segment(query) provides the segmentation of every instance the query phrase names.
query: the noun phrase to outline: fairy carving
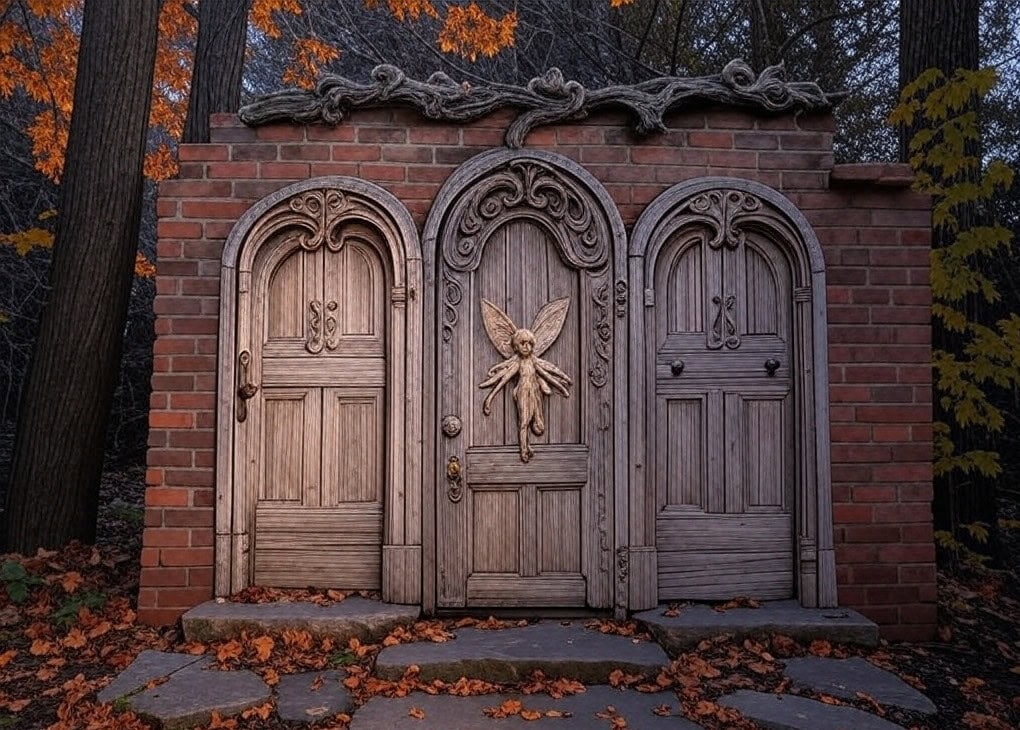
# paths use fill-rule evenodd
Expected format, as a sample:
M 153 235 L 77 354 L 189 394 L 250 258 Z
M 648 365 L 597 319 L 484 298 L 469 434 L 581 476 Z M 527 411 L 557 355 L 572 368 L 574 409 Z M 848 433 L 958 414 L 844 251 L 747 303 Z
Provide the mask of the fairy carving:
M 564 397 L 569 397 L 570 377 L 556 366 L 540 357 L 557 339 L 563 327 L 569 307 L 569 298 L 564 297 L 548 303 L 539 311 L 530 329 L 518 328 L 508 315 L 491 302 L 483 298 L 481 304 L 484 326 L 493 345 L 506 359 L 490 368 L 480 388 L 491 388 L 483 403 L 483 415 L 490 416 L 492 400 L 512 379 L 517 378 L 513 393 L 518 413 L 518 432 L 521 460 L 527 463 L 534 454 L 529 442 L 529 431 L 539 437 L 546 431 L 541 402 L 544 395 L 550 395 L 554 389 Z

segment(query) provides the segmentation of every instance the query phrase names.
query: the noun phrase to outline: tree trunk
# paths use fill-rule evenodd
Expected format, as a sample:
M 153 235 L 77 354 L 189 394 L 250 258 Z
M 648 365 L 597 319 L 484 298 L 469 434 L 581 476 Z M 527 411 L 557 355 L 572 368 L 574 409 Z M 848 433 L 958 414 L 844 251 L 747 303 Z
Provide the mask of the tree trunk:
M 902 0 L 900 4 L 899 85 L 900 89 L 918 77 L 925 70 L 934 66 L 950 77 L 957 68 L 977 69 L 979 62 L 979 24 L 980 0 Z M 909 140 L 917 130 L 900 128 L 900 160 L 906 162 L 909 157 L 908 146 Z
M 87 0 L 84 10 L 74 98 L 50 275 L 51 293 L 42 317 L 20 404 L 5 522 L 8 548 L 26 554 L 42 546 L 56 547 L 73 538 L 93 541 L 108 419 L 118 375 L 123 333 L 132 282 L 143 196 L 143 159 L 145 151 L 156 48 L 159 0 L 106 1 Z
M 240 91 L 246 42 L 247 20 L 251 0 L 200 0 L 197 44 L 187 113 L 182 142 L 209 142 L 209 115 L 218 112 L 237 112 L 240 102 Z

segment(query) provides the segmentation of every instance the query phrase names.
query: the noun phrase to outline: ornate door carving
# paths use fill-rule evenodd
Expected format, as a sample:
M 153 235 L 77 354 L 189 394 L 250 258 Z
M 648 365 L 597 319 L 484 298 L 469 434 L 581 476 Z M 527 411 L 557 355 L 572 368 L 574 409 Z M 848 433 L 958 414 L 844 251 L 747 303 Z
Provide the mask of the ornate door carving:
M 448 204 L 438 237 L 438 297 L 436 441 L 437 445 L 436 518 L 437 606 L 442 607 L 489 606 L 610 606 L 612 598 L 613 422 L 613 235 L 599 201 L 576 178 L 544 160 L 524 157 L 507 161 L 479 177 Z

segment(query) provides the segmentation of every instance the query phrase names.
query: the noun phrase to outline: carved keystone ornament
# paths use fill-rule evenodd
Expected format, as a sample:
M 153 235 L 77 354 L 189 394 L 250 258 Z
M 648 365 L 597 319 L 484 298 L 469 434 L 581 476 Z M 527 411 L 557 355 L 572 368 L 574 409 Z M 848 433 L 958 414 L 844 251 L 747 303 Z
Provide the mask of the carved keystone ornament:
M 545 425 L 542 408 L 542 395 L 550 395 L 554 389 L 564 397 L 569 397 L 570 378 L 554 364 L 540 357 L 557 339 L 563 327 L 569 307 L 569 298 L 565 297 L 546 304 L 537 314 L 531 329 L 518 328 L 509 316 L 490 301 L 481 298 L 481 305 L 485 329 L 494 347 L 506 360 L 491 367 L 479 388 L 491 388 L 482 405 L 483 415 L 490 416 L 492 400 L 512 379 L 518 379 L 513 391 L 518 413 L 518 432 L 521 460 L 527 464 L 534 452 L 529 443 L 529 431 L 538 437 L 545 433 Z

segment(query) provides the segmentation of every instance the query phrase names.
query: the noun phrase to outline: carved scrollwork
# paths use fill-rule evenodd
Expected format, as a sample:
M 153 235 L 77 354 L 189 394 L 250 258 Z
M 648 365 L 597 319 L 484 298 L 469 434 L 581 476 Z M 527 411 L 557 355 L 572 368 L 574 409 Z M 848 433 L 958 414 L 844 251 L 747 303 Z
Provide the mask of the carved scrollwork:
M 444 262 L 453 270 L 465 272 L 474 270 L 479 265 L 486 241 L 493 231 L 510 217 L 524 217 L 543 222 L 553 233 L 561 255 L 576 269 L 600 269 L 608 259 L 610 236 L 605 223 L 592 202 L 592 196 L 562 172 L 546 164 L 533 160 L 517 160 L 491 172 L 455 205 L 451 218 L 455 225 L 452 232 L 444 241 L 443 252 Z
M 592 361 L 589 371 L 589 377 L 592 384 L 598 388 L 604 387 L 608 380 L 608 366 L 610 351 L 612 331 L 609 321 L 609 286 L 607 282 L 595 287 L 591 297 L 594 304 L 593 343 L 596 357 Z
M 708 246 L 714 250 L 725 246 L 730 249 L 735 249 L 741 246 L 745 239 L 745 233 L 739 226 L 740 219 L 747 214 L 756 212 L 762 208 L 762 203 L 756 196 L 736 190 L 714 190 L 697 195 L 688 202 L 688 208 L 713 229 L 714 235 L 708 242 Z
M 615 287 L 615 313 L 617 318 L 621 318 L 626 316 L 628 289 L 628 284 L 623 278 L 616 280 Z
M 463 290 L 461 285 L 455 277 L 448 275 L 444 272 L 442 279 L 442 303 L 443 307 L 442 318 L 442 338 L 445 343 L 452 340 L 453 331 L 459 320 L 457 308 L 463 300 Z
M 308 330 L 305 347 L 310 354 L 320 354 L 324 349 L 335 350 L 339 345 L 339 334 L 336 313 L 338 309 L 338 303 L 334 300 L 327 302 L 324 310 L 323 303 L 317 300 L 309 301 Z
M 288 222 L 298 227 L 288 238 L 297 242 L 304 250 L 313 251 L 325 244 L 329 251 L 338 252 L 343 246 L 343 239 L 337 236 L 338 220 L 347 207 L 347 200 L 343 193 L 337 190 L 311 190 L 291 198 L 287 205 L 293 215 Z
M 308 332 L 306 338 L 305 349 L 312 354 L 318 354 L 322 352 L 324 346 L 322 317 L 323 311 L 322 302 L 315 300 L 311 300 L 308 306 L 309 310 L 308 319 Z
M 729 349 L 737 349 L 741 343 L 737 328 L 734 310 L 737 298 L 733 295 L 722 297 L 717 295 L 712 297 L 712 301 L 716 306 L 716 314 L 709 332 L 707 345 L 709 349 L 720 349 L 725 345 Z

